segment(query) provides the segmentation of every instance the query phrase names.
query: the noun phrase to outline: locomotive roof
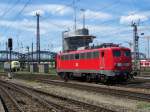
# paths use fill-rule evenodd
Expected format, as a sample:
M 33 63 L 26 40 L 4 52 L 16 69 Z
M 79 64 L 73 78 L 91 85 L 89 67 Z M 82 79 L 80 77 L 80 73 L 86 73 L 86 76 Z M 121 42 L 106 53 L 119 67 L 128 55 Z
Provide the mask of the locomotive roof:
M 105 50 L 109 49 L 108 50 L 112 49 L 115 50 L 116 49 L 117 50 L 122 49 L 126 50 L 130 50 L 131 49 L 124 47 L 119 47 L 121 46 L 117 47 L 113 47 L 99 48 L 90 49 L 78 50 L 74 51 L 62 52 L 58 54 L 69 54 L 80 53 L 94 51 Z

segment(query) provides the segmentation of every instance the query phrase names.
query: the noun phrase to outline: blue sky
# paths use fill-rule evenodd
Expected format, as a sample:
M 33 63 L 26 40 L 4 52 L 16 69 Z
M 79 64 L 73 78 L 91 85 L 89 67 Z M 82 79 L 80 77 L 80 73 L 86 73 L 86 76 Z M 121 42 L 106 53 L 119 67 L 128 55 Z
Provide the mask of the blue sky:
M 0 50 L 5 49 L 5 44 L 8 38 L 12 37 L 14 41 L 14 47 L 13 49 L 17 51 L 26 52 L 26 46 L 30 46 L 33 41 L 35 48 L 36 38 L 36 20 L 35 13 L 37 12 L 41 14 L 40 18 L 41 34 L 41 50 L 47 50 L 60 51 L 62 44 L 62 31 L 73 28 L 73 0 L 0 0 L 0 17 L 1 15 L 0 22 Z M 150 0 L 76 0 L 77 14 L 77 28 L 82 28 L 82 22 L 81 13 L 80 9 L 85 9 L 86 23 L 86 27 L 89 28 L 91 34 L 92 34 L 98 37 L 94 41 L 95 44 L 110 42 L 118 43 L 128 47 L 130 46 L 126 42 L 132 42 L 133 39 L 132 32 L 131 22 L 133 21 L 137 22 L 140 19 L 141 22 L 138 28 L 139 34 L 143 32 L 146 34 L 143 36 L 150 36 Z M 145 53 L 147 49 L 146 40 L 142 35 L 139 42 L 140 47 L 140 51 Z M 27 4 L 28 1 L 28 6 Z

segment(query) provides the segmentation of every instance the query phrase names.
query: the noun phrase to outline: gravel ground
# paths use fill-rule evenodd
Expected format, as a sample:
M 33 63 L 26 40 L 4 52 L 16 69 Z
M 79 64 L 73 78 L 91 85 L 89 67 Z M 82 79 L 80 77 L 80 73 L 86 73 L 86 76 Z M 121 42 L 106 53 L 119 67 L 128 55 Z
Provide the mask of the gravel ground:
M 146 102 L 145 102 L 134 100 L 129 99 L 125 98 L 119 98 L 114 96 L 101 94 L 102 93 L 88 92 L 83 90 L 83 91 L 70 88 L 57 86 L 44 84 L 42 83 L 31 82 L 22 80 L 14 79 L 10 81 L 14 82 L 19 83 L 37 88 L 44 91 L 59 95 L 61 96 L 61 95 L 66 97 L 74 99 L 88 103 L 104 107 L 114 110 L 115 110 L 119 112 L 150 112 L 150 103 Z
M 0 99 L 0 112 L 5 112 L 4 108 Z

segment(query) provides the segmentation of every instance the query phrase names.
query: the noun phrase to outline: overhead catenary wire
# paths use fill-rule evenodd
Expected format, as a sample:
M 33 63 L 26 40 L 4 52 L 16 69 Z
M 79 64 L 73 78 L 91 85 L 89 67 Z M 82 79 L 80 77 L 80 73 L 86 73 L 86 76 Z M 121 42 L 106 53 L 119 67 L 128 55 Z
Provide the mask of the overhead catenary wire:
M 62 29 L 68 29 L 70 28 L 66 25 L 62 25 L 52 22 L 54 21 L 49 21 L 50 24 Z M 70 3 L 63 6 L 65 7 L 60 8 L 60 9 L 55 11 L 55 13 L 58 13 L 66 8 L 73 7 L 74 3 L 74 1 L 73 1 Z M 42 20 L 46 20 L 49 19 L 50 16 L 49 16 L 42 18 Z
M 21 9 L 18 13 L 14 18 L 15 20 L 17 16 L 17 19 L 28 5 L 29 4 L 31 0 L 28 0 Z M 6 28 L 4 32 L 7 33 L 10 28 L 10 27 L 14 25 L 16 20 L 14 22 L 9 24 Z
M 113 7 L 112 6 L 120 4 L 120 0 L 116 0 L 116 1 L 112 3 L 109 5 L 103 7 L 99 9 L 98 10 L 98 11 L 103 10 L 109 8 Z M 64 28 L 62 29 L 67 28 L 67 29 L 70 28 L 66 25 L 62 25 L 52 22 L 49 23 L 60 28 Z M 71 3 L 67 5 L 64 5 L 66 6 L 61 9 L 57 11 L 56 12 L 56 13 L 63 10 L 68 7 L 73 7 L 74 2 Z M 75 19 L 78 21 L 80 19 Z M 80 9 L 78 7 L 75 8 Z M 101 24 L 107 23 L 105 22 Z M 113 19 L 112 21 L 114 21 Z M 90 10 L 91 10 L 91 9 L 90 8 Z M 45 20 L 45 19 L 44 18 L 44 20 Z M 116 22 L 116 19 L 115 20 Z
M 52 21 L 50 24 L 54 25 L 60 28 L 64 28 L 68 26 L 65 25 L 62 25 L 55 23 Z M 117 1 L 113 3 L 115 4 L 113 5 L 112 3 L 110 7 L 108 6 L 106 7 L 105 5 L 105 7 L 100 9 L 100 10 L 104 10 L 105 8 L 109 8 L 116 5 Z M 114 21 L 116 21 L 116 19 L 114 20 L 109 20 L 108 23 L 110 23 Z M 71 4 L 67 6 L 66 4 L 66 8 L 67 7 L 71 6 L 72 4 Z M 104 23 L 105 25 L 107 22 Z M 59 10 L 57 11 L 62 11 L 60 10 Z M 121 0 L 119 0 L 119 1 L 120 1 Z M 64 8 L 65 8 L 65 7 L 64 6 Z M 63 8 L 62 9 L 63 11 Z M 24 9 L 23 8 L 23 10 L 24 10 Z M 22 12 L 21 11 L 21 13 L 22 13 Z M 19 15 L 20 15 L 20 14 L 19 13 Z M 101 24 L 101 23 L 100 22 L 100 24 Z M 9 29 L 8 28 L 8 30 L 9 30 Z M 102 24 L 103 24 L 103 23 L 102 23 Z
M 21 0 L 17 0 L 12 6 L 6 9 L 7 10 L 3 12 L 1 16 L 3 19 L 11 10 L 12 12 L 13 7 L 14 9 L 20 1 Z

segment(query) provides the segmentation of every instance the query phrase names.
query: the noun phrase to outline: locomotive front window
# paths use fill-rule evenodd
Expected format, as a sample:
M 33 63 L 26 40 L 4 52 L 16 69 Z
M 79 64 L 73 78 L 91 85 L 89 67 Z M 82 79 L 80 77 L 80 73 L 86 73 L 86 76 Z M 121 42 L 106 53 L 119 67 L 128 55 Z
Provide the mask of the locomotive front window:
M 70 56 L 70 60 L 73 60 L 74 58 L 74 54 L 71 54 Z
M 75 59 L 79 59 L 79 54 L 75 54 Z
M 80 55 L 80 59 L 85 59 L 86 58 L 86 54 L 85 53 L 81 53 Z
M 117 50 L 114 50 L 113 52 L 113 56 L 118 57 L 122 56 L 121 55 L 121 51 Z
M 131 52 L 129 51 L 125 51 L 124 54 L 125 56 L 130 57 L 131 56 Z

